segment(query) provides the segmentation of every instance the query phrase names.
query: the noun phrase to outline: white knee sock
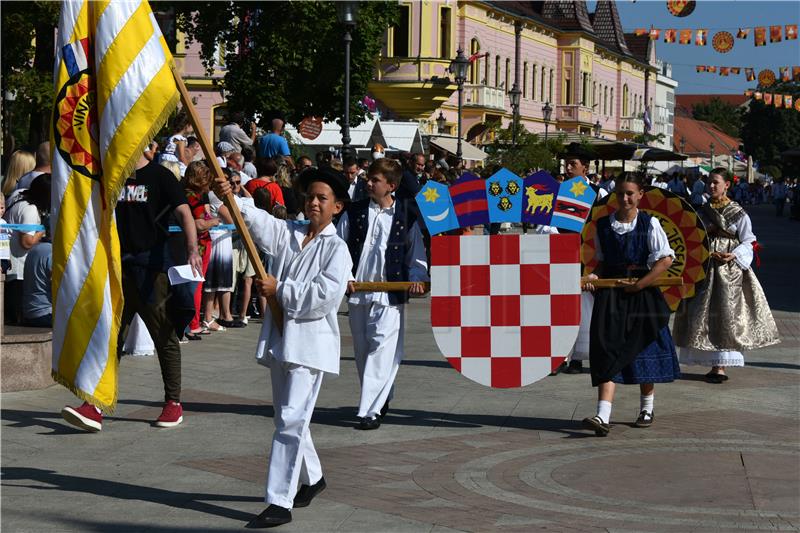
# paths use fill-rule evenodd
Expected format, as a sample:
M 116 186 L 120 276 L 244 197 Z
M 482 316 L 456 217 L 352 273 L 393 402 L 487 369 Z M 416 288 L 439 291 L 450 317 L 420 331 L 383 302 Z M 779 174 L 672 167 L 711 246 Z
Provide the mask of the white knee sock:
M 649 395 L 640 395 L 640 411 L 645 410 L 651 414 L 653 413 L 654 401 L 654 393 Z
M 612 407 L 612 403 L 608 401 L 600 400 L 597 404 L 597 416 L 606 424 L 610 423 L 610 418 Z

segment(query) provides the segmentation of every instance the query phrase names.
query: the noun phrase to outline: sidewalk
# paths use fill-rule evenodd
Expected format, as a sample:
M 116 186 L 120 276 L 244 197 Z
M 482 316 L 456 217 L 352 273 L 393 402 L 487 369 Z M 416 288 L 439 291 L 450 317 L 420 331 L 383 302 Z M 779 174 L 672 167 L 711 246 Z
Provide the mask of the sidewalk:
M 341 377 L 325 378 L 311 429 L 329 486 L 310 507 L 294 511 L 294 521 L 278 531 L 417 532 L 476 531 L 800 531 L 800 303 L 798 222 L 775 218 L 772 206 L 748 208 L 763 249 L 758 274 L 778 321 L 783 343 L 747 354 L 747 367 L 730 370 L 730 381 L 712 386 L 701 379 L 707 368 L 685 366 L 683 380 L 657 387 L 655 424 L 649 429 L 632 428 L 638 409 L 638 388 L 620 387 L 615 403 L 610 437 L 602 439 L 581 428 L 581 419 L 594 413 L 596 398 L 587 375 L 558 375 L 521 389 L 491 390 L 459 376 L 439 354 L 430 329 L 428 299 L 414 299 L 407 312 L 407 356 L 397 378 L 396 395 L 384 425 L 377 431 L 354 431 L 358 386 L 349 335 L 343 338 Z M 81 433 L 65 424 L 58 413 L 63 405 L 77 402 L 64 387 L 2 395 L 2 532 L 97 531 L 163 532 L 238 531 L 262 508 L 266 463 L 272 430 L 269 376 L 252 358 L 259 325 L 252 324 L 243 330 L 218 333 L 184 346 L 184 424 L 170 431 L 151 426 L 161 409 L 162 386 L 157 359 L 125 357 L 121 365 L 119 407 L 98 435 Z M 343 334 L 349 334 L 346 317 L 339 318 Z

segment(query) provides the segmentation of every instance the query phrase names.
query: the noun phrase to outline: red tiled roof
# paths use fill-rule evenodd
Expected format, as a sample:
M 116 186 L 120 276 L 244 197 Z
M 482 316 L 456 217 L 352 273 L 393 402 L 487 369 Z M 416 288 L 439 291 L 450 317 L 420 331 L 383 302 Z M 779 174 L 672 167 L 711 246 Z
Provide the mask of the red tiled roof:
M 691 156 L 709 155 L 711 142 L 715 145 L 715 154 L 729 154 L 739 148 L 741 141 L 728 135 L 711 123 L 677 115 L 674 118 L 673 151 L 680 152 L 680 139 L 685 139 L 684 153 Z
M 734 106 L 741 106 L 750 99 L 742 94 L 675 94 L 676 102 L 675 107 L 676 114 L 680 114 L 683 116 L 687 116 L 691 117 L 692 113 L 692 107 L 697 104 L 702 103 L 707 103 L 715 97 Z

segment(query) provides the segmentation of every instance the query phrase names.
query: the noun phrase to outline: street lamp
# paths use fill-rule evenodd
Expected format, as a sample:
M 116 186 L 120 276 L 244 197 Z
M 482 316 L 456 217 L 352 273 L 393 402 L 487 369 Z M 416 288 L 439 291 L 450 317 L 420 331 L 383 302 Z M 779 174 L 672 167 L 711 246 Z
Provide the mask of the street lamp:
M 12 125 L 12 116 L 13 106 L 17 96 L 17 92 L 14 90 L 6 90 L 3 94 L 3 109 L 6 115 L 3 124 L 4 133 L 3 146 L 4 157 L 8 157 L 14 150 L 15 143 L 13 138 Z
M 602 126 L 599 120 L 599 118 L 594 125 L 593 128 L 594 137 L 596 138 L 600 138 L 602 130 Z
M 345 47 L 345 66 L 344 109 L 344 119 L 341 131 L 342 135 L 342 158 L 346 157 L 350 149 L 349 117 L 350 105 L 350 45 L 352 41 L 351 32 L 356 25 L 358 9 L 358 1 L 342 1 L 336 3 L 337 17 L 339 22 L 344 25 L 345 31 L 343 39 Z
M 443 113 L 440 109 L 440 112 L 438 116 L 435 120 L 435 121 L 437 125 L 437 129 L 439 134 L 444 134 L 445 130 L 446 118 L 443 114 Z
M 552 114 L 553 109 L 548 100 L 542 108 L 542 112 L 545 125 L 545 143 L 548 138 L 548 130 L 549 124 Z
M 463 94 L 463 86 L 466 80 L 467 70 L 469 66 L 469 60 L 464 54 L 463 50 L 460 46 L 457 51 L 457 56 L 451 62 L 449 70 L 454 76 L 458 87 L 458 112 L 457 133 L 458 133 L 456 157 L 459 163 L 461 162 L 462 152 L 462 116 Z
M 679 148 L 680 146 L 680 154 L 685 155 L 686 140 L 684 136 L 681 136 L 680 141 Z M 685 167 L 684 166 L 684 160 L 681 160 L 681 168 Z
M 519 115 L 519 109 L 521 94 L 517 84 L 515 82 L 509 92 L 509 98 L 512 109 L 512 146 L 516 147 L 517 139 L 517 127 Z
M 712 170 L 714 167 L 714 155 L 715 145 L 712 141 L 710 144 L 710 159 Z

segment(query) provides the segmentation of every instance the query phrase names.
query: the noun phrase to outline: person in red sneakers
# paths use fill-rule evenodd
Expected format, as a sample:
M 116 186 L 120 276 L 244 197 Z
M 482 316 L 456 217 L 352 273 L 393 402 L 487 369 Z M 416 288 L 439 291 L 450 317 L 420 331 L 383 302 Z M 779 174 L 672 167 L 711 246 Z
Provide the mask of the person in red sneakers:
M 173 427 L 179 425 L 183 419 L 180 402 L 181 384 L 181 353 L 174 318 L 166 306 L 170 291 L 166 270 L 175 263 L 167 244 L 168 237 L 169 213 L 173 213 L 182 228 L 186 246 L 186 260 L 196 273 L 202 272 L 202 261 L 198 253 L 196 228 L 193 217 L 179 183 L 170 171 L 142 157 L 137 164 L 135 174 L 126 180 L 115 211 L 122 258 L 122 283 L 124 305 L 118 343 L 118 356 L 120 356 L 127 330 L 136 312 L 141 316 L 154 342 L 158 356 L 165 390 L 165 407 L 154 424 L 159 427 Z M 62 409 L 61 415 L 67 422 L 87 431 L 96 432 L 102 430 L 102 415 L 96 407 L 86 402 L 78 408 L 67 406 Z

